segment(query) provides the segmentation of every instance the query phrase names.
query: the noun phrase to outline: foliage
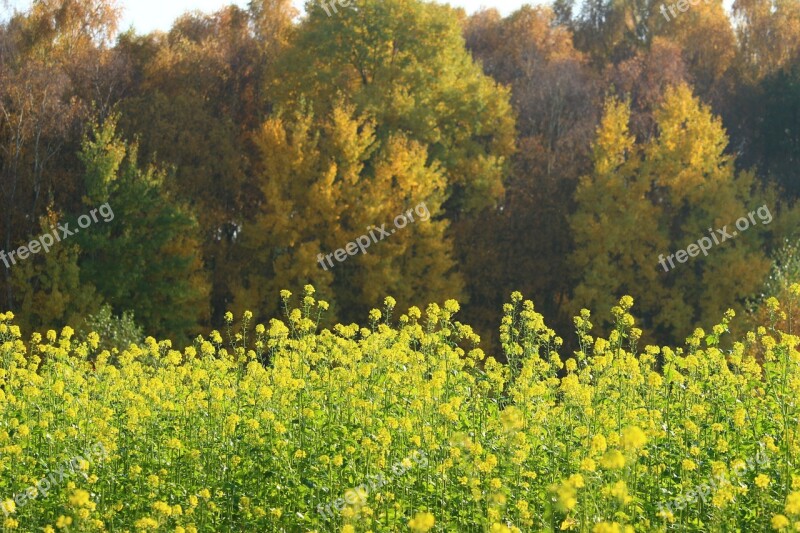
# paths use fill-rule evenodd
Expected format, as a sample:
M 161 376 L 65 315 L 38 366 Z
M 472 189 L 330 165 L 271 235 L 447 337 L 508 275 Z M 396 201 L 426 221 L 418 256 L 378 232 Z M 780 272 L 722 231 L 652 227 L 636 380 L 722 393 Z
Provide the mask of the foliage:
M 732 6 L 737 36 L 740 43 L 740 68 L 745 71 L 745 80 L 750 81 L 761 79 L 797 61 L 800 50 L 800 5 L 796 2 L 781 0 L 736 0 Z
M 800 282 L 800 242 L 792 242 L 787 240 L 783 247 L 776 254 L 770 274 L 765 284 L 762 296 L 769 297 L 777 297 L 787 292 L 790 286 L 794 283 Z
M 497 347 L 495 328 L 505 293 L 518 289 L 534 297 L 543 313 L 559 326 L 571 327 L 563 305 L 573 285 L 574 271 L 568 260 L 574 241 L 567 218 L 574 209 L 573 197 L 579 177 L 589 169 L 591 155 L 590 143 L 594 135 L 599 113 L 595 104 L 600 87 L 583 54 L 575 51 L 569 30 L 555 24 L 552 11 L 545 7 L 524 7 L 504 19 L 494 10 L 479 12 L 468 20 L 464 31 L 468 48 L 490 76 L 511 88 L 511 100 L 517 113 L 518 149 L 512 160 L 511 173 L 506 182 L 506 196 L 498 208 L 488 208 L 475 217 L 461 217 L 452 225 L 460 267 L 466 280 L 482 280 L 466 284 L 469 300 L 465 302 L 464 315 L 491 347 Z
M 99 335 L 100 341 L 97 349 L 102 351 L 107 350 L 113 354 L 122 352 L 127 349 L 133 344 L 142 344 L 145 338 L 143 328 L 137 325 L 132 312 L 123 312 L 121 316 L 115 316 L 110 305 L 104 304 L 96 313 L 87 315 L 82 328 L 77 332 L 82 340 L 88 339 L 88 335 L 92 333 Z
M 789 323 L 789 316 L 775 308 L 776 301 L 786 301 L 791 292 L 792 285 L 800 282 L 800 241 L 787 239 L 783 246 L 775 253 L 769 275 L 766 280 L 758 297 L 749 302 L 748 326 L 774 320 L 782 329 L 791 332 L 800 331 L 800 317 L 794 317 L 794 322 Z
M 502 195 L 509 156 L 514 152 L 514 121 L 507 90 L 482 72 L 465 49 L 457 14 L 452 8 L 427 2 L 400 0 L 353 0 L 351 9 L 342 9 L 335 17 L 328 16 L 320 4 L 309 2 L 307 14 L 282 62 L 282 77 L 274 83 L 282 105 L 298 107 L 308 100 L 319 115 L 324 116 L 344 98 L 346 104 L 355 105 L 357 114 L 368 114 L 376 119 L 376 138 L 382 142 L 400 134 L 425 147 L 431 162 L 437 161 L 443 168 L 448 188 L 448 215 L 452 219 L 460 212 L 469 212 L 495 205 Z
M 653 11 L 652 22 L 657 29 L 654 33 L 667 37 L 681 48 L 683 61 L 691 75 L 697 94 L 702 95 L 709 104 L 718 102 L 725 84 L 730 81 L 724 78 L 734 66 L 734 60 L 737 52 L 735 33 L 723 2 L 717 1 L 694 3 L 686 13 L 679 13 L 666 22 L 662 13 Z
M 633 294 L 641 300 L 644 323 L 662 339 L 689 335 L 693 324 L 721 315 L 728 306 L 742 312 L 745 299 L 759 288 L 770 266 L 760 251 L 770 244 L 769 228 L 755 220 L 747 232 L 737 232 L 733 223 L 762 206 L 776 213 L 777 202 L 771 192 L 757 190 L 751 173 L 736 173 L 731 157 L 724 153 L 727 138 L 719 120 L 682 85 L 667 90 L 663 102 L 654 113 L 659 134 L 645 143 L 637 143 L 628 131 L 629 109 L 627 105 L 612 101 L 607 106 L 606 115 L 599 129 L 595 149 L 594 172 L 583 179 L 576 195 L 579 207 L 572 219 L 577 247 L 572 257 L 584 274 L 574 293 L 573 312 L 583 304 L 608 308 L 608 294 L 625 292 Z M 659 263 L 664 259 L 704 237 L 714 244 L 713 256 L 699 257 L 684 265 L 674 261 L 670 269 Z M 727 228 L 730 233 L 742 233 L 732 242 L 711 241 L 710 231 Z
M 113 366 L 97 334 L 77 343 L 70 327 L 24 343 L 10 313 L 0 315 L 0 439 L 11 457 L 1 463 L 0 492 L 7 500 L 43 478 L 51 468 L 98 444 L 108 455 L 74 463 L 76 475 L 51 487 L 47 495 L 13 509 L 3 523 L 7 529 L 49 530 L 66 525 L 81 532 L 114 529 L 201 531 L 399 531 L 538 531 L 769 530 L 800 525 L 800 471 L 794 459 L 799 453 L 800 338 L 761 326 L 725 352 L 717 347 L 734 313 L 707 333 L 698 328 L 682 348 L 648 346 L 640 351 L 629 296 L 614 307 L 615 327 L 609 338 L 591 337 L 590 313 L 584 309 L 575 320 L 581 349 L 572 358 L 558 355 L 561 340 L 518 292 L 511 296 L 500 331 L 509 366 L 483 354 L 471 329 L 453 319 L 459 304 L 429 305 L 425 313 L 414 307 L 393 320 L 395 301 L 387 297 L 384 309 L 371 311 L 369 327 L 339 325 L 316 331 L 325 306 L 307 286 L 300 309 L 293 309 L 288 291 L 282 295 L 288 318 L 253 327 L 247 312 L 237 333 L 229 315 L 227 344 L 217 331 L 181 351 L 152 338 L 123 352 Z M 795 316 L 800 302 L 800 285 L 794 285 L 782 310 Z M 327 519 L 318 511 L 338 499 L 344 508 Z M 765 351 L 763 367 L 748 353 L 757 347 Z
M 83 211 L 88 212 L 93 207 L 108 204 L 111 213 L 92 225 L 91 230 L 82 232 L 74 236 L 82 251 L 80 266 L 82 279 L 92 283 L 116 312 L 133 310 L 143 326 L 159 335 L 170 335 L 183 342 L 208 315 L 208 286 L 200 255 L 196 221 L 188 208 L 176 202 L 163 190 L 163 175 L 152 167 L 142 171 L 137 165 L 137 147 L 120 139 L 116 132 L 116 119 L 113 115 L 102 124 L 97 124 L 84 141 L 80 157 L 86 168 L 86 193 Z
M 636 292 L 645 329 L 661 342 L 677 342 L 698 324 L 756 296 L 776 246 L 800 220 L 796 170 L 799 146 L 800 1 L 796 0 L 737 0 L 729 14 L 723 2 L 555 0 L 552 6 L 525 6 L 504 17 L 494 9 L 469 14 L 439 3 L 416 0 L 354 0 L 330 17 L 319 2 L 309 2 L 302 18 L 289 0 L 250 0 L 209 13 L 193 12 L 179 17 L 168 31 L 141 35 L 132 28 L 118 35 L 118 0 L 34 0 L 0 16 L 0 249 L 9 252 L 39 235 L 39 220 L 71 219 L 84 213 L 102 172 L 87 177 L 83 141 L 109 120 L 119 125 L 91 157 L 105 159 L 120 177 L 108 191 L 120 203 L 114 225 L 97 225 L 69 245 L 0 273 L 0 295 L 26 332 L 77 323 L 107 302 L 117 315 L 131 308 L 147 331 L 185 342 L 197 332 L 221 325 L 225 310 L 251 308 L 261 317 L 275 316 L 281 303 L 270 296 L 280 288 L 314 283 L 331 294 L 330 320 L 348 321 L 366 313 L 383 293 L 394 293 L 402 306 L 423 298 L 460 298 L 466 318 L 484 338 L 484 348 L 498 347 L 495 329 L 505 292 L 518 288 L 534 297 L 553 324 L 562 329 L 583 304 L 608 309 L 611 293 Z M 719 248 L 680 277 L 653 280 L 645 254 L 664 243 L 655 254 L 675 252 L 714 227 L 767 202 L 778 217 L 769 229 Z M 425 196 L 434 218 L 327 272 L 315 260 L 419 203 Z M 618 140 L 635 139 L 623 176 L 596 172 L 597 128 L 609 98 L 629 105 L 628 131 Z M 126 152 L 118 167 L 107 149 Z M 615 229 L 603 211 L 616 214 L 622 225 Z M 286 205 L 298 212 L 281 221 Z M 658 233 L 645 236 L 637 221 Z
M 572 311 L 577 312 L 578 302 L 603 309 L 611 309 L 615 291 L 633 292 L 638 287 L 648 287 L 638 297 L 643 310 L 648 313 L 664 308 L 666 295 L 657 267 L 657 255 L 668 247 L 668 239 L 661 231 L 658 224 L 659 208 L 650 204 L 648 199 L 653 183 L 641 172 L 642 156 L 628 128 L 630 113 L 628 104 L 612 99 L 607 102 L 594 146 L 594 170 L 591 176 L 583 177 L 576 193 L 577 209 L 571 220 L 576 242 L 572 260 L 582 273 L 582 280 L 574 290 Z M 611 323 L 611 317 L 606 315 L 604 325 Z
M 300 287 L 311 281 L 332 294 L 333 316 L 351 321 L 369 310 L 365 302 L 377 302 L 382 291 L 392 291 L 404 306 L 428 292 L 441 297 L 452 294 L 461 296 L 462 280 L 454 271 L 453 246 L 446 233 L 448 222 L 440 218 L 446 187 L 444 175 L 439 164 L 429 162 L 425 147 L 398 134 L 382 142 L 377 139 L 375 122 L 370 116 L 357 116 L 351 106 L 335 108 L 326 120 L 315 120 L 311 114 L 289 117 L 277 116 L 267 121 L 254 141 L 261 154 L 259 165 L 264 202 L 259 216 L 242 230 L 242 250 L 248 260 L 234 294 L 237 310 L 253 308 L 268 316 L 277 316 L 279 302 L 273 297 L 283 286 Z M 327 255 L 370 233 L 369 227 L 386 225 L 391 232 L 395 217 L 425 203 L 431 219 L 410 224 L 384 241 L 373 242 L 365 253 L 325 268 L 320 263 L 319 254 Z
M 49 327 L 54 324 L 65 325 L 71 323 L 79 323 L 84 316 L 97 310 L 102 302 L 102 297 L 91 283 L 81 278 L 79 263 L 80 257 L 80 248 L 73 242 L 62 242 L 48 253 L 34 255 L 14 266 L 11 271 L 11 276 L 15 307 L 20 315 L 17 322 L 28 331 L 34 331 Z M 56 225 L 58 220 L 54 213 L 48 218 L 44 218 L 40 221 L 39 234 L 43 235 Z
M 754 151 L 758 158 L 756 162 L 762 173 L 771 177 L 793 199 L 800 198 L 800 182 L 795 175 L 800 157 L 800 86 L 800 64 L 796 63 L 792 67 L 780 71 L 764 78 L 759 85 L 756 95 L 757 101 L 748 102 L 758 112 L 762 112 L 759 127 L 754 133 Z
M 173 197 L 190 206 L 199 226 L 202 257 L 211 286 L 211 309 L 219 320 L 231 299 L 230 280 L 236 279 L 240 265 L 231 260 L 237 234 L 244 220 L 256 204 L 251 174 L 246 173 L 252 152 L 247 141 L 266 113 L 262 88 L 268 64 L 275 61 L 281 44 L 270 41 L 280 35 L 256 38 L 248 12 L 234 6 L 229 6 L 212 15 L 193 13 L 180 17 L 167 37 L 124 35 L 119 47 L 131 63 L 135 82 L 129 97 L 120 102 L 120 130 L 126 138 L 138 138 L 142 161 L 161 166 L 165 163 L 174 170 L 165 177 L 164 188 Z M 260 27 L 286 23 L 283 18 L 263 19 L 274 14 L 272 8 L 285 2 L 251 2 Z

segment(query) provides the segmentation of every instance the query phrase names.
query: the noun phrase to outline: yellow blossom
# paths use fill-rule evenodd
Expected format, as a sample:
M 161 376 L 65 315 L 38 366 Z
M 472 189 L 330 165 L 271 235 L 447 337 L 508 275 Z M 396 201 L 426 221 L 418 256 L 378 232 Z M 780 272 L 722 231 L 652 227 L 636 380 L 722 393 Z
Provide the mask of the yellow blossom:
M 408 525 L 414 533 L 425 533 L 434 527 L 435 521 L 433 514 L 426 512 L 422 512 L 415 515 L 413 519 L 409 521 Z
M 779 530 L 783 529 L 791 525 L 789 520 L 785 515 L 779 514 L 772 517 L 771 522 L 772 529 Z

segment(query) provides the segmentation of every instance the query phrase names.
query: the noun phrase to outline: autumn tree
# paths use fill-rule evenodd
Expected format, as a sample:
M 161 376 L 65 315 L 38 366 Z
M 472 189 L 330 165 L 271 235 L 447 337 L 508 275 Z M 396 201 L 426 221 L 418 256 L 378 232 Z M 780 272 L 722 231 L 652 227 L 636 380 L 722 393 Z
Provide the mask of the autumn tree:
M 800 193 L 795 171 L 798 157 L 798 73 L 800 69 L 800 5 L 795 1 L 751 0 L 739 0 L 733 3 L 732 19 L 738 44 L 734 79 L 731 83 L 730 105 L 723 114 L 734 144 L 740 156 L 738 162 L 742 168 L 755 168 L 764 182 L 777 181 L 785 193 L 796 199 Z
M 17 12 L 0 25 L 0 214 L 0 241 L 5 250 L 14 249 L 38 229 L 38 221 L 51 208 L 75 207 L 80 200 L 78 195 L 80 167 L 75 155 L 79 146 L 82 125 L 94 103 L 92 95 L 84 91 L 86 78 L 84 74 L 107 49 L 116 27 L 119 12 L 111 0 L 37 0 L 26 10 Z M 11 272 L 6 269 L 3 282 L 3 306 L 10 307 L 15 300 Z
M 604 74 L 606 85 L 610 94 L 627 101 L 630 109 L 629 127 L 631 133 L 638 142 L 646 142 L 657 135 L 655 113 L 660 106 L 669 87 L 689 82 L 691 77 L 683 60 L 681 47 L 667 38 L 655 37 L 649 49 L 639 51 L 634 57 L 609 67 Z
M 628 109 L 617 104 L 609 106 L 596 146 L 615 146 L 615 160 L 626 170 L 609 173 L 603 151 L 595 150 L 595 169 L 583 182 L 578 197 L 579 210 L 572 219 L 578 247 L 573 259 L 583 270 L 582 282 L 575 291 L 574 312 L 583 307 L 606 310 L 610 301 L 602 300 L 628 293 L 640 302 L 638 308 L 648 328 L 652 326 L 660 339 L 675 339 L 688 334 L 692 325 L 716 321 L 727 308 L 742 309 L 746 298 L 758 289 L 770 265 L 763 251 L 772 227 L 756 223 L 739 236 L 733 223 L 764 205 L 776 217 L 777 207 L 774 195 L 759 192 L 750 173 L 736 173 L 732 158 L 724 154 L 728 140 L 719 120 L 692 95 L 687 86 L 668 89 L 656 116 L 659 135 L 641 146 L 635 146 L 625 130 Z M 688 261 L 669 258 L 679 250 L 687 250 L 694 255 Z M 708 255 L 700 254 L 696 243 L 692 250 L 687 248 L 702 239 L 710 250 Z M 623 192 L 622 183 L 635 183 L 630 192 Z
M 298 290 L 307 283 L 312 283 L 334 306 L 331 312 L 340 319 L 355 320 L 377 305 L 387 293 L 395 296 L 402 307 L 429 300 L 461 296 L 462 280 L 454 270 L 452 243 L 446 235 L 447 222 L 441 218 L 446 188 L 444 173 L 438 163 L 429 163 L 426 147 L 399 134 L 381 142 L 377 137 L 375 119 L 355 113 L 353 106 L 338 106 L 326 117 L 315 120 L 312 114 L 276 115 L 265 122 L 255 139 L 261 155 L 258 165 L 264 201 L 257 219 L 243 228 L 242 252 L 247 259 L 236 301 L 238 310 L 252 309 L 267 317 L 279 312 L 279 292 L 283 289 Z M 376 235 L 369 244 L 362 238 L 360 250 L 349 249 L 346 262 L 324 257 L 365 235 Z M 412 213 L 413 222 L 398 230 L 393 222 L 397 216 L 423 204 L 425 208 Z M 390 234 L 382 237 L 378 227 Z
M 630 58 L 641 48 L 647 46 L 653 35 L 649 23 L 653 13 L 655 2 L 651 0 L 585 0 L 577 5 L 571 0 L 560 0 L 555 5 L 562 20 L 567 21 L 566 13 L 573 14 L 568 26 L 575 32 L 575 44 L 578 49 L 589 55 L 594 65 L 600 67 Z
M 797 60 L 800 53 L 800 4 L 792 0 L 736 0 L 733 4 L 733 20 L 739 44 L 739 65 L 742 72 L 742 81 L 751 83 L 761 79 L 768 75 L 777 73 L 782 68 Z
M 103 300 L 93 284 L 82 277 L 79 265 L 80 257 L 80 248 L 75 241 L 65 241 L 58 244 L 47 253 L 33 255 L 24 261 L 20 261 L 9 270 L 9 275 L 13 296 L 12 304 L 9 308 L 14 310 L 20 325 L 27 332 L 58 329 L 66 325 L 80 325 L 86 316 L 99 310 Z M 60 221 L 58 214 L 51 212 L 41 218 L 36 228 L 37 236 L 51 233 Z
M 736 55 L 736 36 L 722 1 L 716 0 L 708 2 L 703 1 L 691 5 L 686 12 L 677 11 L 677 16 L 669 16 L 669 21 L 660 13 L 654 17 L 654 33 L 681 46 L 683 62 L 686 66 L 697 94 L 706 102 L 719 109 L 727 95 L 730 71 L 734 66 Z
M 290 0 L 249 0 L 248 5 L 248 12 L 251 20 L 255 38 L 262 50 L 263 56 L 267 61 L 275 62 L 282 51 L 288 46 L 290 37 L 294 27 L 293 21 L 299 13 Z
M 134 88 L 122 104 L 120 126 L 127 136 L 139 138 L 140 153 L 144 161 L 158 161 L 173 166 L 174 170 L 167 178 L 165 186 L 172 195 L 192 205 L 198 217 L 203 239 L 203 259 L 211 274 L 213 316 L 219 321 L 233 300 L 229 281 L 236 279 L 239 266 L 233 259 L 236 238 L 244 222 L 253 212 L 258 191 L 250 178 L 249 164 L 256 155 L 248 138 L 266 115 L 264 97 L 266 54 L 277 54 L 283 41 L 269 43 L 260 41 L 259 32 L 266 32 L 274 15 L 271 5 L 280 10 L 283 2 L 252 2 L 251 12 L 232 5 L 210 15 L 195 13 L 180 17 L 168 34 L 139 37 L 131 34 L 123 36 L 119 45 L 132 63 Z
M 660 207 L 651 205 L 648 198 L 652 185 L 643 171 L 642 151 L 629 129 L 630 109 L 627 103 L 612 99 L 606 102 L 603 118 L 593 145 L 593 172 L 583 178 L 575 194 L 578 210 L 570 219 L 575 238 L 575 250 L 570 257 L 583 276 L 574 291 L 571 312 L 576 316 L 581 307 L 590 308 L 608 320 L 608 313 L 622 294 L 634 294 L 637 301 L 637 309 L 652 313 L 663 302 L 666 292 L 653 259 L 667 247 L 669 240 L 659 230 Z
M 334 17 L 329 17 L 321 6 L 312 2 L 307 3 L 307 14 L 281 64 L 284 76 L 275 83 L 283 105 L 298 105 L 305 100 L 310 102 L 318 116 L 330 112 L 332 103 L 341 99 L 355 106 L 358 113 L 374 116 L 377 138 L 383 142 L 400 133 L 427 148 L 429 161 L 441 164 L 446 177 L 448 193 L 446 204 L 447 217 L 455 218 L 457 213 L 473 211 L 496 204 L 501 197 L 509 157 L 514 149 L 514 124 L 506 90 L 484 74 L 465 49 L 457 12 L 448 6 L 414 0 L 356 0 Z
M 567 220 L 573 206 L 571 201 L 579 176 L 588 170 L 590 155 L 589 145 L 596 126 L 599 85 L 586 57 L 573 47 L 571 31 L 555 23 L 553 12 L 548 8 L 523 7 L 504 19 L 494 10 L 478 12 L 468 19 L 464 31 L 468 48 L 487 74 L 511 88 L 511 100 L 516 113 L 519 149 L 513 160 L 512 172 L 506 184 L 507 194 L 500 207 L 484 211 L 479 217 L 459 220 L 455 225 L 455 233 L 459 241 L 460 263 L 468 279 L 477 281 L 469 284 L 470 303 L 464 306 L 464 316 L 486 339 L 492 339 L 506 298 L 516 289 L 533 298 L 550 323 L 572 328 L 571 319 L 563 316 L 562 305 L 572 286 L 567 259 L 572 249 L 572 237 Z

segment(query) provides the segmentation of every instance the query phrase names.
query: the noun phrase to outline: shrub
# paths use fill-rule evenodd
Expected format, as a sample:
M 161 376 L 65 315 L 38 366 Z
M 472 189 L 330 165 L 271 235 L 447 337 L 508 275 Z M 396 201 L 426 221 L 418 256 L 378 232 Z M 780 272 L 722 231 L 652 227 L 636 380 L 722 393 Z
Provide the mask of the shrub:
M 120 316 L 114 315 L 110 305 L 106 304 L 99 309 L 97 313 L 88 315 L 81 330 L 81 336 L 85 341 L 87 333 L 96 332 L 100 338 L 98 349 L 121 352 L 130 347 L 131 344 L 141 344 L 145 338 L 142 328 L 135 323 L 133 312 L 125 312 Z

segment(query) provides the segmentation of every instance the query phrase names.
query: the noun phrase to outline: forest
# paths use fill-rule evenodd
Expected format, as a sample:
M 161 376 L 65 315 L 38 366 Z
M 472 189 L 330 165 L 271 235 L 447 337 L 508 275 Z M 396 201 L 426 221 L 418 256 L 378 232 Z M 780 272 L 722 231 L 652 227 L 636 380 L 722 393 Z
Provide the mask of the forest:
M 200 332 L 221 325 L 224 312 L 252 310 L 259 319 L 280 316 L 279 291 L 312 284 L 331 301 L 330 320 L 357 321 L 389 293 L 405 308 L 454 297 L 464 305 L 464 320 L 474 325 L 488 346 L 498 346 L 495 331 L 509 293 L 522 290 L 552 323 L 568 327 L 582 306 L 607 313 L 616 298 L 631 293 L 640 303 L 636 312 L 655 342 L 683 341 L 695 324 L 714 323 L 728 307 L 758 317 L 766 297 L 779 295 L 797 269 L 797 164 L 800 148 L 800 3 L 793 1 L 737 0 L 729 13 L 720 2 L 702 2 L 673 17 L 663 16 L 657 2 L 591 1 L 522 8 L 504 18 L 491 8 L 468 16 L 463 10 L 421 1 L 366 1 L 331 15 L 311 1 L 301 17 L 288 0 L 252 0 L 246 9 L 231 5 L 212 14 L 186 13 L 168 31 L 142 35 L 118 29 L 119 9 L 111 0 L 36 0 L 27 10 L 6 15 L 0 28 L 0 241 L 8 253 L 64 222 L 107 202 L 117 216 L 2 271 L 2 301 L 28 333 L 71 324 L 88 330 L 103 323 L 125 340 L 146 333 L 186 342 Z M 764 205 L 776 218 L 669 272 L 659 266 L 660 258 Z M 432 216 L 331 270 L 322 269 L 317 260 L 424 201 Z

